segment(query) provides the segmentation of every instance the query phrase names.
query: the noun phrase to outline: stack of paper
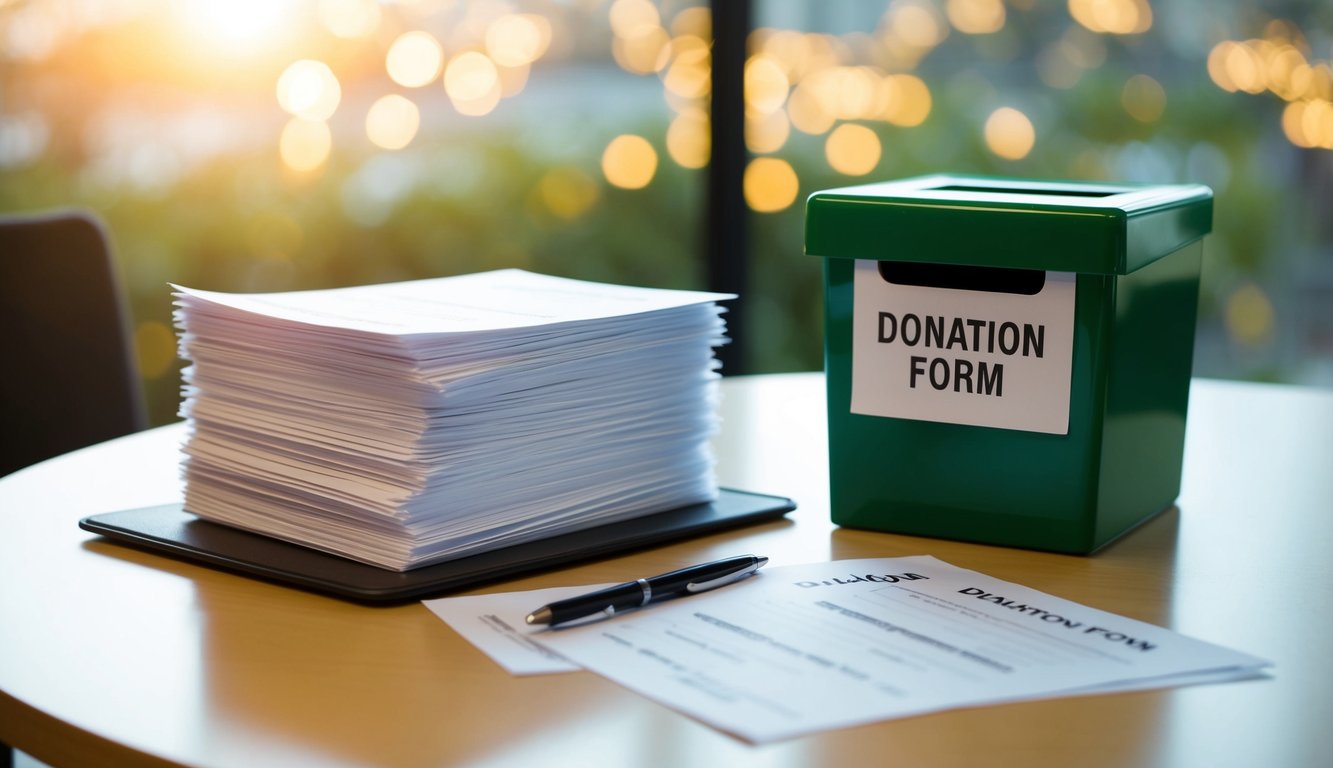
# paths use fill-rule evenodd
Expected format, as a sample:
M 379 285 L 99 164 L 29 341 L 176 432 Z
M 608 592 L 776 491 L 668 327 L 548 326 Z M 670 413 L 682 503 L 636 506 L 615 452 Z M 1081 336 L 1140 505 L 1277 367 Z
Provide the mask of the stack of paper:
M 178 288 L 176 316 L 186 368 L 182 413 L 192 427 L 185 451 L 186 509 L 198 516 L 402 571 L 458 556 L 715 499 L 716 488 L 708 442 L 715 429 L 717 364 L 711 349 L 725 341 L 720 294 L 621 287 L 506 270 L 459 277 L 322 291 L 241 295 Z

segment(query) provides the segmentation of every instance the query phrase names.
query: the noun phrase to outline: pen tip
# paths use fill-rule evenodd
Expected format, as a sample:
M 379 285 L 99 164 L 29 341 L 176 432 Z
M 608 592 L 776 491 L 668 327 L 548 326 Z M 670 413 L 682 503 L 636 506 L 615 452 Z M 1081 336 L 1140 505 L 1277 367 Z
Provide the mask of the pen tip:
M 543 607 L 525 617 L 528 625 L 547 625 L 551 623 L 552 614 L 548 607 Z
M 756 567 L 761 567 L 765 565 L 769 560 L 769 558 L 765 556 L 754 556 L 757 562 Z

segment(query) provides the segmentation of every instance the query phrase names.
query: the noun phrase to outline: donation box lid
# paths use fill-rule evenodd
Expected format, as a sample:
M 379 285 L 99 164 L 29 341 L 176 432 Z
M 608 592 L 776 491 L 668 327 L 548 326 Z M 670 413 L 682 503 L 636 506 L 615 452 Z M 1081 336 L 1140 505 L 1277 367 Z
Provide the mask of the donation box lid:
M 1138 269 L 1210 233 L 1212 218 L 1212 191 L 1204 185 L 1140 185 L 1026 180 L 964 175 L 933 175 L 815 192 L 806 202 L 805 253 L 825 257 L 919 262 L 1123 275 Z

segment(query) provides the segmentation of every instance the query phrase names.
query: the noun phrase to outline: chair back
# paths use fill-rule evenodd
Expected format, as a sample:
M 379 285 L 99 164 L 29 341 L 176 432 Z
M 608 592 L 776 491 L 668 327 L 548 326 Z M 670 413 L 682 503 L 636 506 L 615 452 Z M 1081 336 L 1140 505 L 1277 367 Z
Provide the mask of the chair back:
M 0 216 L 0 394 L 0 475 L 72 450 L 143 429 L 147 423 L 123 295 L 102 228 L 89 214 L 61 212 L 38 216 Z

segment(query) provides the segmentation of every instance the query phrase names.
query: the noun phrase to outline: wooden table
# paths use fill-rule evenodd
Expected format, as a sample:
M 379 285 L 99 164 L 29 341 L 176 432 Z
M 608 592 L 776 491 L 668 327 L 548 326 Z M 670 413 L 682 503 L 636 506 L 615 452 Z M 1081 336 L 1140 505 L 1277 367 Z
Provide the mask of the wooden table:
M 720 479 L 725 485 L 795 497 L 801 507 L 790 519 L 499 584 L 493 591 L 618 581 L 706 559 L 753 551 L 782 564 L 833 559 L 922 554 L 1275 660 L 1272 679 L 1161 691 L 1061 699 L 950 712 L 830 732 L 763 747 L 751 747 L 587 672 L 530 678 L 511 678 L 421 606 L 365 607 L 222 573 L 108 543 L 77 529 L 76 521 L 88 513 L 177 501 L 179 425 L 156 429 L 64 456 L 0 479 L 0 740 L 53 765 L 182 764 L 210 766 L 360 765 L 614 766 L 1081 765 L 1333 766 L 1333 605 L 1333 393 L 1280 386 L 1198 381 L 1193 384 L 1184 486 L 1177 508 L 1168 511 L 1094 557 L 1077 557 L 840 529 L 828 523 L 825 421 L 820 374 L 734 378 L 724 382 L 724 431 L 717 440 Z

